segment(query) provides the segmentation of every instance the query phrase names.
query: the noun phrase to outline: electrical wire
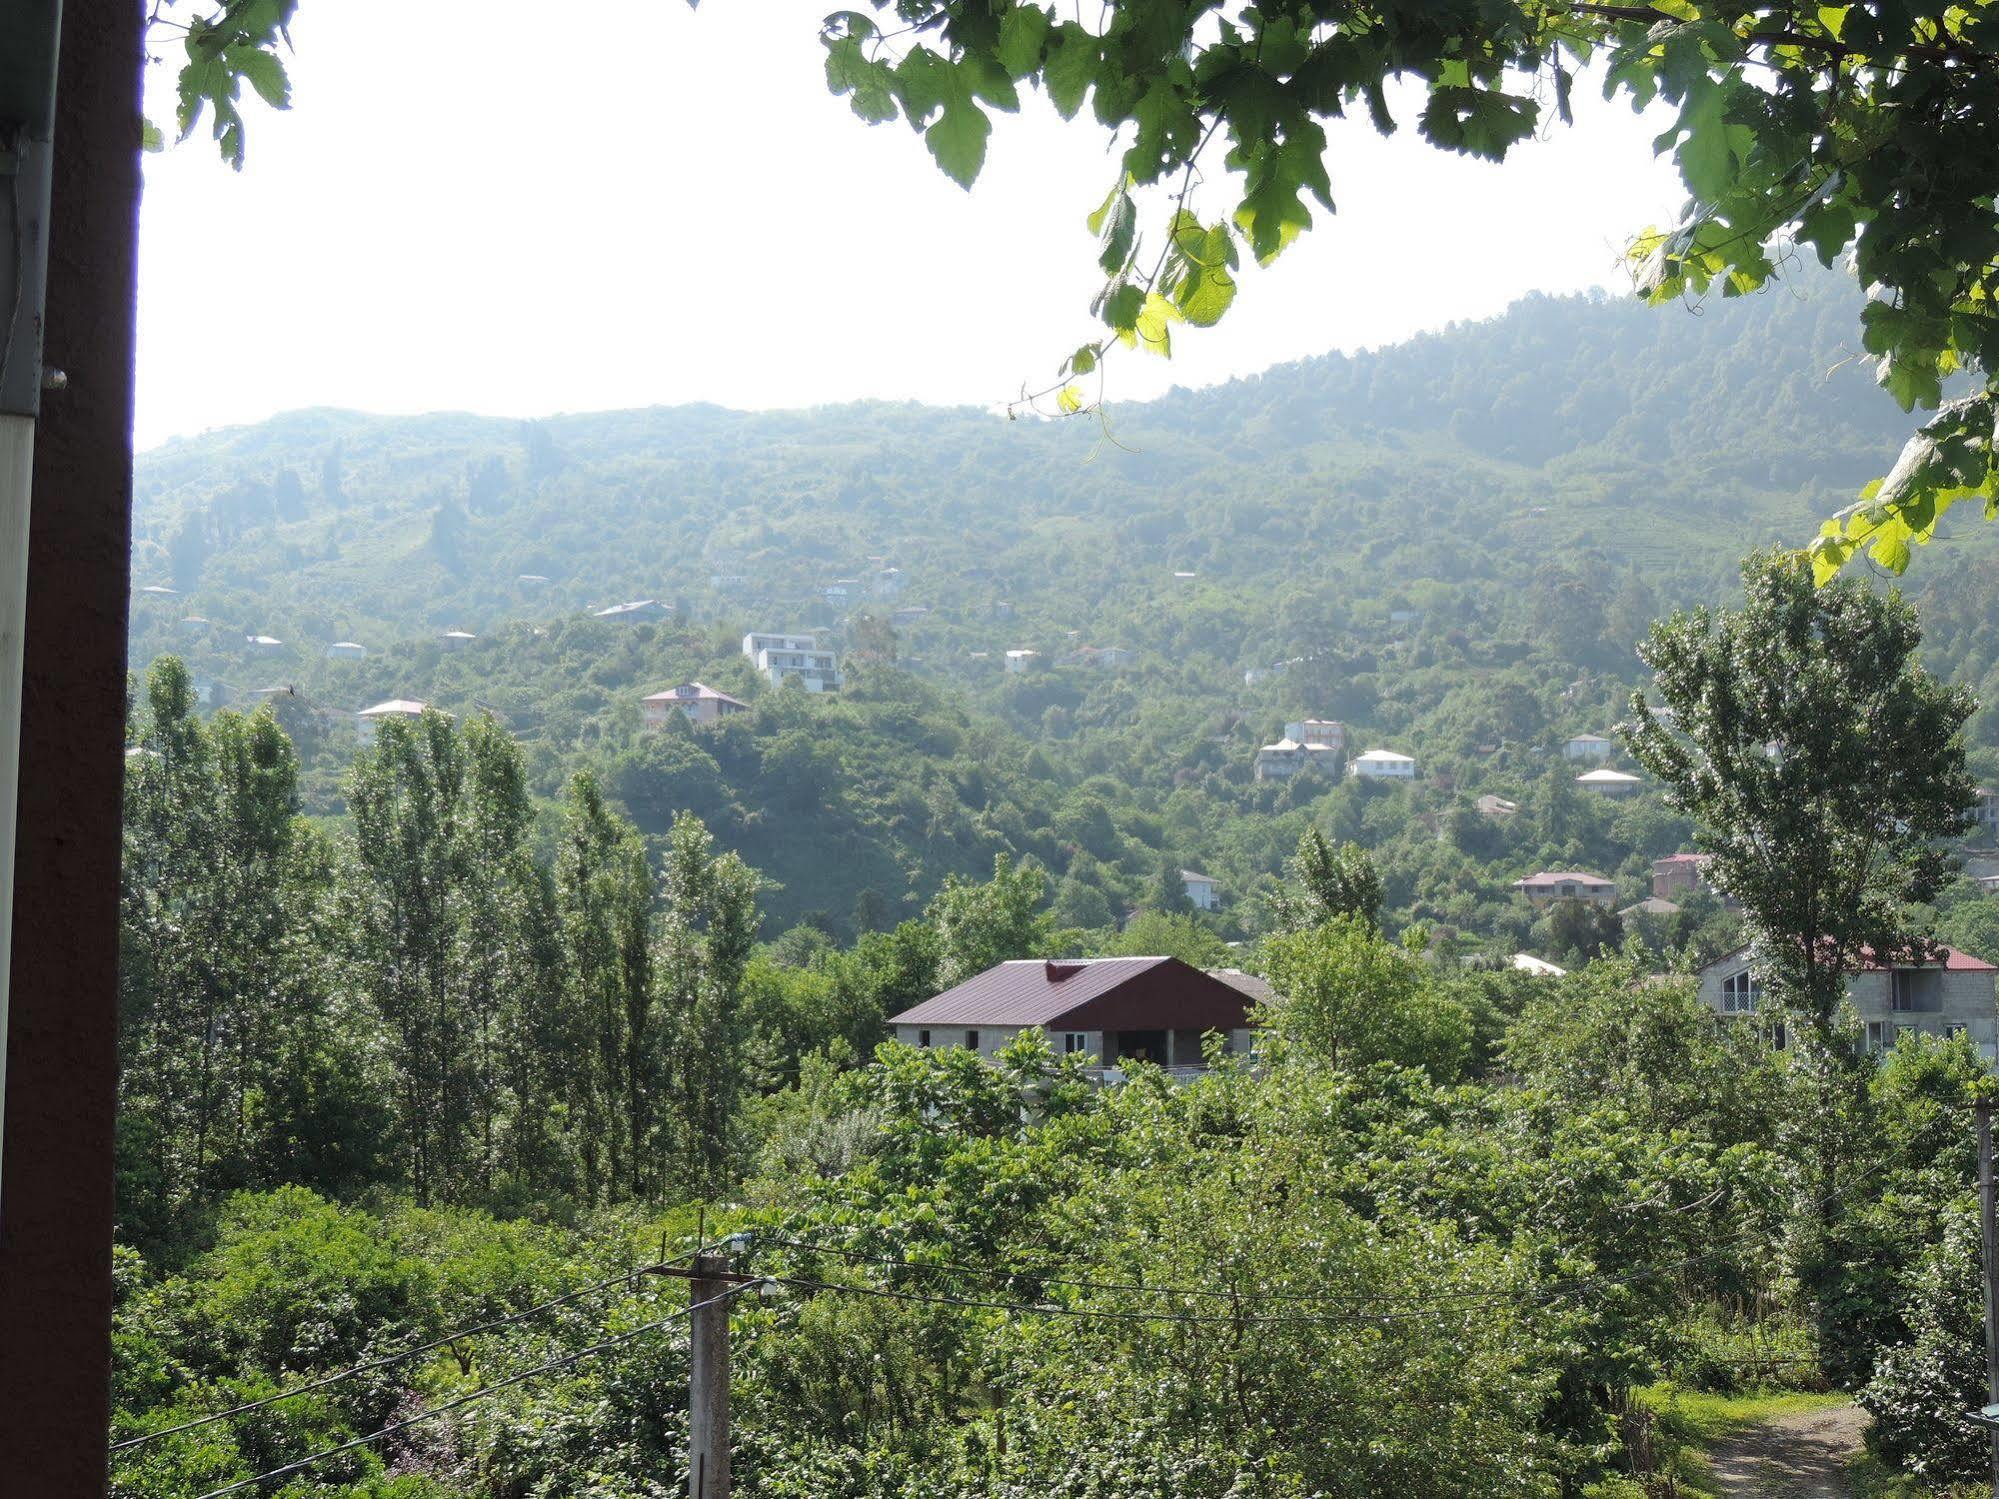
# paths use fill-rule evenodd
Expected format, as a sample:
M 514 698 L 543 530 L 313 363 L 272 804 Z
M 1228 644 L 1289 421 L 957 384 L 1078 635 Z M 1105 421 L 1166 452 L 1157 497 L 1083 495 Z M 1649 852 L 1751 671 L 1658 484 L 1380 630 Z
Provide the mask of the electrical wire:
M 538 1364 L 412 1416 L 287 1464 L 202 1493 L 195 1499 L 217 1499 L 265 1481 L 297 1473 L 331 1457 L 352 1451 L 548 1372 L 570 1366 L 584 1358 L 613 1349 L 645 1335 L 691 1317 L 694 1312 L 725 1301 L 751 1288 L 757 1283 L 750 1280 L 680 1310 L 674 1314 L 552 1360 Z
M 453 1344 L 464 1338 L 517 1324 L 551 1310 L 600 1293 L 679 1262 L 689 1256 L 675 1256 L 578 1289 L 516 1313 L 456 1330 L 426 1343 L 356 1364 L 280 1393 L 247 1402 L 191 1420 L 112 1443 L 108 1450 L 113 1454 L 136 1448 L 166 1437 L 199 1428 L 326 1388 L 363 1373 L 388 1367 Z

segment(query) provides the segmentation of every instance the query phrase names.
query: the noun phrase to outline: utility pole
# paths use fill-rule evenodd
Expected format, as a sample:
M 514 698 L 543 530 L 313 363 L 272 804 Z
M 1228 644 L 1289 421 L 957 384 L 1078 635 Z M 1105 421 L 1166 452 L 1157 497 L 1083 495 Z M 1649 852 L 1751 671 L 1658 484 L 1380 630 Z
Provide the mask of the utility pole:
M 1981 1096 L 1976 1105 L 1979 1161 L 1980 1215 L 1983 1263 L 1984 1321 L 1989 1410 L 1999 1404 L 1999 1211 L 1995 1210 L 1994 1154 L 1992 1120 L 1994 1101 Z M 1999 1499 L 1999 1426 L 1990 1431 L 1992 1491 L 1995 1499 Z
M 744 1278 L 729 1271 L 729 1261 L 724 1255 L 703 1253 L 695 1258 L 691 1266 L 690 1384 L 689 1499 L 731 1499 L 730 1443 L 730 1359 L 729 1326 L 731 1293 L 741 1288 Z

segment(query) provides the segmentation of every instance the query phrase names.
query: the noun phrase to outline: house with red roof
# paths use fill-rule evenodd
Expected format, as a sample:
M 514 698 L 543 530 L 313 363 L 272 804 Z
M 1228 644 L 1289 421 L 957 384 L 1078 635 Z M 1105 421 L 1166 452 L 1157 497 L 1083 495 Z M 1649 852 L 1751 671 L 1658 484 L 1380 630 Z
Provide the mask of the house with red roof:
M 1869 1052 L 1890 1049 L 1904 1031 L 1945 1037 L 1967 1035 L 1989 1062 L 1999 1057 L 1999 1002 L 1995 1001 L 1996 966 L 1951 947 L 1937 947 L 1926 955 L 1912 954 L 1884 957 L 1868 952 L 1861 967 L 1847 976 L 1847 996 L 1863 1028 L 1863 1044 Z M 1733 1017 L 1757 1014 L 1765 998 L 1745 947 L 1712 962 L 1699 971 L 1699 996 L 1720 1015 Z
M 1107 1069 L 1138 1060 L 1180 1069 L 1202 1067 L 1205 1039 L 1211 1032 L 1227 1037 L 1229 1051 L 1248 1051 L 1251 1010 L 1265 991 L 1251 975 L 1213 975 L 1172 957 L 1008 960 L 890 1018 L 895 1040 L 916 1047 L 964 1047 L 990 1058 L 1026 1029 L 1041 1029 L 1058 1053 L 1090 1055 Z
M 699 682 L 688 682 L 646 697 L 641 701 L 643 729 L 653 731 L 664 729 L 674 714 L 679 713 L 696 725 L 713 723 L 723 716 L 748 710 L 748 704 Z

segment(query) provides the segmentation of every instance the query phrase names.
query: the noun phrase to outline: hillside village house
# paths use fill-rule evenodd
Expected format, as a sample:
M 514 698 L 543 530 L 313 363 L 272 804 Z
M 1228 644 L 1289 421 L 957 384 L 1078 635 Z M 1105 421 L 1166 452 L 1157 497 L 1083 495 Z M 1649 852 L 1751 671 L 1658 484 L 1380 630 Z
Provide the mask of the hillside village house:
M 1136 663 L 1136 652 L 1125 648 L 1085 646 L 1060 658 L 1057 664 L 1079 666 L 1101 670 L 1121 669 Z
M 747 711 L 748 704 L 699 682 L 688 682 L 646 697 L 641 701 L 643 730 L 662 731 L 677 713 L 696 725 L 709 724 L 731 714 Z
M 326 658 L 330 660 L 348 660 L 365 658 L 367 654 L 365 646 L 356 642 L 344 641 L 330 644 L 326 651 Z
M 1194 871 L 1182 869 L 1179 873 L 1188 898 L 1196 908 L 1206 911 L 1219 910 L 1221 903 L 1218 884 L 1212 877 Z
M 455 651 L 463 649 L 477 638 L 472 633 L 461 630 L 449 630 L 442 633 L 439 638 L 443 649 L 447 651 Z
M 1384 749 L 1371 749 L 1356 757 L 1349 765 L 1349 772 L 1353 777 L 1363 779 L 1414 779 L 1416 772 L 1416 762 L 1413 757 Z
M 246 646 L 253 654 L 264 655 L 275 655 L 281 653 L 285 647 L 282 640 L 266 635 L 253 635 L 246 637 Z
M 1642 777 L 1609 769 L 1597 769 L 1575 777 L 1576 784 L 1584 790 L 1594 794 L 1614 797 L 1627 795 L 1642 785 Z
M 1982 786 L 1976 789 L 1974 803 L 1970 813 L 1973 833 L 1981 836 L 1988 841 L 1999 841 L 1999 792 Z
M 1284 727 L 1284 736 L 1314 750 L 1326 750 L 1337 756 L 1343 755 L 1346 747 L 1346 732 L 1343 724 L 1337 721 L 1316 719 L 1287 722 Z
M 900 594 L 906 586 L 907 578 L 903 570 L 895 566 L 885 566 L 874 575 L 873 585 L 876 596 L 884 598 L 893 597 Z
M 185 633 L 196 635 L 204 634 L 211 626 L 213 622 L 206 617 L 189 615 L 183 618 L 181 622 L 182 628 Z
M 1005 669 L 1008 673 L 1019 674 L 1024 672 L 1039 659 L 1040 653 L 1032 649 L 1009 649 L 1005 654 Z
M 1603 760 L 1610 756 L 1614 748 L 1614 741 L 1604 736 L 1593 734 L 1583 734 L 1571 738 L 1563 745 L 1562 754 L 1566 760 Z
M 1512 888 L 1524 896 L 1534 909 L 1543 909 L 1563 900 L 1576 900 L 1607 909 L 1614 907 L 1618 898 L 1615 882 L 1598 875 L 1580 872 L 1541 872 L 1514 882 Z
M 388 718 L 420 719 L 428 705 L 420 700 L 395 699 L 382 702 L 358 712 L 355 716 L 358 744 L 365 749 L 374 742 L 379 724 Z
M 809 635 L 786 635 L 751 632 L 743 638 L 743 653 L 774 687 L 782 687 L 795 678 L 806 691 L 837 691 L 842 684 L 836 653 L 817 648 L 816 637 Z
M 1250 1050 L 1250 1014 L 1262 986 L 1250 977 L 1210 974 L 1169 956 L 1066 960 L 1020 960 L 1001 963 L 889 1019 L 896 1041 L 916 1047 L 965 1047 L 984 1057 L 992 1057 L 1023 1031 L 1038 1027 L 1058 1053 L 1090 1055 L 1114 1077 L 1117 1063 L 1143 1060 L 1183 1071 L 1202 1068 L 1204 1037 L 1213 1032 L 1225 1036 L 1231 1053 Z
M 1678 853 L 1654 860 L 1652 867 L 1652 893 L 1655 898 L 1668 899 L 1706 887 L 1706 868 L 1711 856 L 1703 853 Z
M 1474 805 L 1478 813 L 1489 819 L 1497 821 L 1512 817 L 1519 812 L 1519 806 L 1517 802 L 1491 794 L 1484 794 L 1476 799 Z
M 1865 967 L 1847 976 L 1847 995 L 1863 1028 L 1862 1044 L 1869 1053 L 1891 1048 L 1903 1031 L 1940 1036 L 1966 1035 L 1988 1062 L 1999 1058 L 1999 1007 L 1995 1007 L 1995 967 L 1947 946 L 1930 961 L 1868 959 Z M 1751 968 L 1747 949 L 1736 950 L 1699 970 L 1699 996 L 1717 1013 L 1727 1017 L 1755 1015 L 1763 1002 L 1762 988 Z

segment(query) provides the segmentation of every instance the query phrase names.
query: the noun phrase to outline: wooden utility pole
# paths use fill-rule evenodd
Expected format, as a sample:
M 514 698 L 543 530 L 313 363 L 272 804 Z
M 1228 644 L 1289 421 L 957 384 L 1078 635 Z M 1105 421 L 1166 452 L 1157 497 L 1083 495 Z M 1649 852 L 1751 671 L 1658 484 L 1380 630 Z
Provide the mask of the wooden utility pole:
M 730 1354 L 729 1335 L 730 1293 L 741 1286 L 743 1277 L 730 1273 L 727 1257 L 706 1253 L 695 1257 L 691 1269 L 690 1382 L 689 1499 L 730 1499 Z
M 1994 1154 L 1992 1122 L 1994 1102 L 1981 1097 L 1976 1104 L 1979 1160 L 1980 1215 L 1983 1262 L 1984 1322 L 1989 1403 L 1999 1406 L 1999 1211 L 1995 1210 Z M 1990 1431 L 1992 1491 L 1995 1499 L 1999 1499 L 1999 1426 Z

